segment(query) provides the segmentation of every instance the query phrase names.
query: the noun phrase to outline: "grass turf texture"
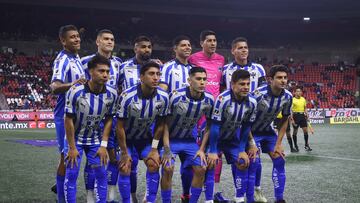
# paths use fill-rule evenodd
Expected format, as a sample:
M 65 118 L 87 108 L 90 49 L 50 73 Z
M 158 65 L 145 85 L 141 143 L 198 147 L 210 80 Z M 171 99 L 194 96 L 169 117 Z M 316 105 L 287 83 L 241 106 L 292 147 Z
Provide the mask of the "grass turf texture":
M 299 129 L 298 138 L 300 153 L 290 153 L 286 138 L 282 141 L 286 151 L 286 174 L 287 178 L 284 198 L 289 202 L 360 202 L 360 195 L 359 191 L 360 185 L 360 152 L 359 148 L 360 144 L 360 125 L 314 125 L 315 135 L 310 135 L 310 145 L 314 151 L 306 153 L 303 147 L 303 134 Z M 1 130 L 0 135 L 0 158 L 1 162 L 0 169 L 0 202 L 55 202 L 56 196 L 50 192 L 50 187 L 55 181 L 55 173 L 58 160 L 57 147 L 36 147 L 8 141 L 15 139 L 55 139 L 54 130 Z M 267 154 L 262 154 L 263 169 L 261 185 L 266 196 L 270 202 L 274 201 L 273 194 L 273 186 L 271 178 L 272 163 Z M 221 187 L 226 197 L 232 198 L 234 193 L 230 168 L 227 164 L 224 164 L 221 179 Z M 181 191 L 179 168 L 179 160 L 177 160 L 173 182 L 173 202 L 179 202 Z M 145 166 L 140 162 L 138 169 L 138 200 L 142 199 L 145 189 Z M 78 180 L 78 202 L 85 202 L 85 195 L 83 175 L 83 170 L 81 170 Z M 159 189 L 157 202 L 161 202 Z M 82 168 L 85 162 L 83 156 Z M 204 200 L 202 195 L 201 202 Z

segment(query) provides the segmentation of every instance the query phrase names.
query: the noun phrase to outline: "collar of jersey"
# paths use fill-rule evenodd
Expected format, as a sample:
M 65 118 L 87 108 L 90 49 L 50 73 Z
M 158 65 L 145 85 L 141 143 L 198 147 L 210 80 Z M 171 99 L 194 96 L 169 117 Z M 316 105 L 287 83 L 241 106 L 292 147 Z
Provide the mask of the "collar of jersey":
M 141 87 L 141 83 L 140 82 L 137 86 L 137 90 L 138 96 L 139 98 L 150 99 L 156 96 L 157 92 L 157 87 L 151 96 L 150 94 L 150 97 L 145 97 L 142 91 Z
M 78 55 L 70 52 L 64 49 L 63 52 L 69 57 L 73 58 L 77 58 Z
M 245 67 L 249 67 L 253 64 L 252 63 L 251 61 L 248 61 L 248 63 L 244 65 L 238 64 L 234 59 L 233 64 L 235 66 Z
M 176 63 L 184 66 L 190 66 L 190 65 L 189 61 L 188 64 L 184 64 L 181 62 L 176 58 L 174 59 Z
M 285 90 L 283 89 L 280 94 L 281 95 L 277 96 L 272 94 L 271 85 L 268 85 L 267 90 L 268 90 L 268 94 L 275 97 L 279 97 L 285 94 Z
M 107 59 L 112 60 L 113 58 L 113 56 L 111 54 L 110 57 Z M 100 53 L 98 52 L 96 52 L 95 55 L 100 55 Z
M 198 99 L 192 97 L 190 93 L 190 88 L 188 87 L 186 87 L 186 96 L 190 99 L 197 101 L 199 101 L 203 100 L 204 96 L 205 98 L 205 93 L 202 93 L 200 98 Z
M 105 84 L 103 89 L 100 93 L 96 93 L 92 91 L 91 90 L 88 84 L 89 82 L 88 80 L 84 85 L 84 87 L 85 91 L 90 93 L 93 94 L 97 95 L 101 94 L 106 93 L 106 86 Z

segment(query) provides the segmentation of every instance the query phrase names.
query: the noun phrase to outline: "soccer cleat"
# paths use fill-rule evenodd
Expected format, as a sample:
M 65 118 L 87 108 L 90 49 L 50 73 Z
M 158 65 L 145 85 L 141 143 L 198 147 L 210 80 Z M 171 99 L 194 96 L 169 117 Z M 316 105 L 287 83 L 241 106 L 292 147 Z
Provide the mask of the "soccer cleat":
M 292 154 L 294 152 L 298 152 L 296 149 L 292 148 L 291 149 Z
M 57 194 L 57 185 L 56 184 L 51 187 L 51 191 L 56 194 Z
M 297 152 L 299 152 L 299 150 L 298 146 L 295 146 L 296 153 Z
M 266 203 L 267 201 L 266 197 L 264 195 L 260 189 L 255 189 L 254 194 L 254 201 L 257 202 L 262 203 Z
M 310 145 L 307 145 L 304 147 L 306 151 L 312 151 L 312 149 L 308 146 Z
M 190 197 L 191 196 L 187 194 L 183 194 L 182 196 L 181 194 L 181 203 L 189 203 Z
M 221 192 L 218 192 L 214 194 L 214 202 L 221 203 L 229 203 L 232 202 L 228 199 L 227 199 L 224 197 L 223 196 Z
M 275 201 L 275 203 L 286 203 L 286 201 L 284 200 L 277 200 L 279 201 Z

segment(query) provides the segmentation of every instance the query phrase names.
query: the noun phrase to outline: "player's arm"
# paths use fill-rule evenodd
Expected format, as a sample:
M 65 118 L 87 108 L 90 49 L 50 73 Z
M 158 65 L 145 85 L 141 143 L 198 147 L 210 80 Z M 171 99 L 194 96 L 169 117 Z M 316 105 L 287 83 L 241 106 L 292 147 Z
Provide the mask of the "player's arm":
M 156 118 L 155 131 L 154 136 L 152 140 L 151 150 L 149 154 L 148 155 L 147 159 L 151 159 L 155 162 L 157 166 L 160 166 L 160 158 L 159 154 L 158 149 L 159 140 L 163 137 L 164 133 L 165 126 L 166 122 L 166 116 L 159 116 Z M 170 148 L 166 149 L 169 150 L 168 152 L 169 154 Z M 166 144 L 169 146 L 169 143 Z M 165 151 L 165 148 L 164 149 Z
M 101 143 L 100 147 L 97 152 L 96 155 L 100 157 L 101 163 L 102 164 L 106 165 L 108 160 L 107 146 L 110 132 L 112 127 L 112 120 L 113 122 L 112 116 L 106 116 L 104 123 L 104 128 Z
M 66 137 L 68 144 L 69 149 L 66 158 L 65 158 L 67 162 L 71 164 L 71 168 L 73 168 L 74 164 L 77 166 L 77 158 L 79 157 L 79 153 L 76 147 L 75 140 L 74 118 L 74 116 L 69 114 L 68 114 L 65 117 L 64 126 L 65 124 Z
M 207 166 L 206 156 L 205 153 L 206 147 L 208 143 L 210 130 L 211 124 L 211 119 L 207 119 L 206 124 L 206 126 L 204 134 L 202 138 L 200 147 L 198 151 L 196 153 L 194 158 L 198 156 L 200 157 L 202 167 L 203 165 Z
M 208 160 L 208 164 L 210 167 L 211 168 L 216 165 L 217 160 L 218 160 L 218 153 L 217 149 L 218 135 L 220 134 L 220 130 L 221 124 L 219 121 L 213 121 L 211 124 L 209 135 L 209 147 Z
M 171 166 L 172 153 L 171 152 L 170 147 L 169 130 L 169 125 L 167 121 L 164 125 L 163 135 L 162 139 L 163 141 L 163 145 L 164 153 L 161 159 L 161 162 L 164 167 L 167 166 Z
M 249 145 L 247 152 L 250 159 L 253 159 L 254 163 L 255 161 L 256 155 L 258 150 L 254 139 L 252 134 L 250 130 L 249 134 L 248 143 L 248 147 Z
M 275 147 L 274 153 L 279 155 L 284 158 L 284 151 L 282 145 L 282 140 L 286 132 L 286 130 L 289 120 L 289 116 L 284 116 L 283 114 L 283 118 L 282 118 L 280 123 L 282 123 L 280 130 L 278 134 L 278 135 Z
M 85 78 L 81 78 L 73 82 L 69 83 L 62 83 L 61 81 L 57 80 L 53 81 L 50 86 L 51 89 L 53 94 L 59 94 L 67 92 L 71 87 L 72 86 L 76 84 L 84 84 L 86 83 L 86 79 Z
M 116 128 L 116 134 L 118 142 L 119 147 L 121 151 L 120 159 L 118 164 L 119 170 L 123 171 L 126 174 L 130 174 L 131 168 L 131 163 L 132 161 L 130 156 L 129 155 L 127 150 L 126 139 L 124 124 L 125 124 L 125 119 L 118 118 Z

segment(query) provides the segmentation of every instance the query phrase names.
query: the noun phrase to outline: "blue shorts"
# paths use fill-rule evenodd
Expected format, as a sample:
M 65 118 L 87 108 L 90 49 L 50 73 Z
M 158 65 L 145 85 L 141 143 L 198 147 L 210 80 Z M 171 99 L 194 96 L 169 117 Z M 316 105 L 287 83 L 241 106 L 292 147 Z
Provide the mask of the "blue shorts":
M 79 156 L 77 160 L 78 164 L 79 169 L 80 168 L 80 164 L 82 159 L 82 155 L 84 151 L 85 152 L 88 164 L 91 166 L 99 166 L 101 165 L 101 161 L 99 156 L 96 156 L 96 154 L 98 150 L 100 147 L 100 145 L 76 145 L 76 147 L 80 155 Z M 66 148 L 64 152 L 65 154 L 66 156 L 68 152 L 68 148 Z M 67 166 L 67 163 L 66 164 Z
M 218 150 L 222 152 L 225 156 L 227 163 L 230 164 L 236 163 L 240 152 L 239 145 L 238 141 L 231 141 L 227 140 L 222 142 L 220 141 L 219 140 L 218 146 Z
M 63 153 L 64 152 L 65 132 L 64 121 L 64 117 L 55 117 L 54 119 L 56 132 L 56 136 L 57 140 L 59 153 Z
M 200 157 L 193 158 L 198 150 L 199 150 L 199 146 L 197 144 L 194 139 L 188 138 L 190 139 L 171 139 L 170 142 L 170 149 L 175 158 L 178 154 L 180 158 L 181 156 L 181 161 L 183 165 L 183 167 L 198 166 L 202 166 Z
M 151 150 L 152 149 L 151 144 L 152 140 L 148 139 L 150 140 L 128 140 L 126 141 L 127 147 L 128 152 L 131 157 L 136 157 L 141 159 L 142 160 L 147 157 Z
M 269 133 L 268 135 L 261 135 L 253 134 L 254 139 L 257 146 L 261 151 L 263 153 L 267 153 L 272 152 L 274 151 L 277 139 L 277 135 L 273 133 Z

